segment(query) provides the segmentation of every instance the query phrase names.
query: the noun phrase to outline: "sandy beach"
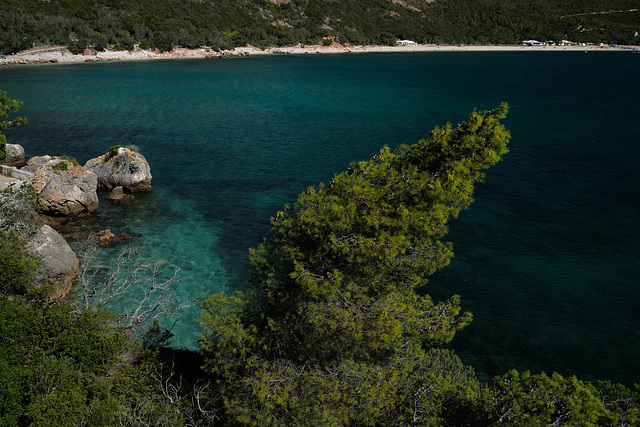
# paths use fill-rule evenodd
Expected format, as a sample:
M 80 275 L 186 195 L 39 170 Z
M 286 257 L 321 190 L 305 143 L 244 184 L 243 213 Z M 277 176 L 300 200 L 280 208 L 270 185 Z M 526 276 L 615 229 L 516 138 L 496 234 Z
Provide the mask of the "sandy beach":
M 462 51 L 475 52 L 504 51 L 605 51 L 640 50 L 638 46 L 620 46 L 604 48 L 600 46 L 534 46 L 512 45 L 427 45 L 405 46 L 346 46 L 334 44 L 330 46 L 311 45 L 288 47 L 277 47 L 262 49 L 250 46 L 244 47 L 238 47 L 231 50 L 215 51 L 205 48 L 201 48 L 192 50 L 181 48 L 168 52 L 161 53 L 137 48 L 135 51 L 112 51 L 94 52 L 87 54 L 72 54 L 64 47 L 35 48 L 31 50 L 9 55 L 0 60 L 0 66 L 9 65 L 45 63 L 66 63 L 139 60 L 153 60 L 202 58 L 209 59 L 259 55 L 306 54 L 335 54 L 429 52 Z

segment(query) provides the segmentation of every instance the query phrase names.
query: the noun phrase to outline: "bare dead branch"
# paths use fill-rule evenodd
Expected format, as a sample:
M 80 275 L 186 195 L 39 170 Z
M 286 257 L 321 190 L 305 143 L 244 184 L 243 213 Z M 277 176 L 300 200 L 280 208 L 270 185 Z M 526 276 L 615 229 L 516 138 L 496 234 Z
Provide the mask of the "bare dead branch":
M 76 301 L 76 307 L 78 311 L 92 307 L 101 306 L 106 307 L 125 295 L 135 301 L 128 313 L 117 313 L 119 317 L 118 323 L 125 328 L 130 329 L 146 324 L 151 324 L 172 315 L 179 314 L 186 309 L 201 304 L 202 297 L 193 298 L 185 301 L 175 301 L 173 289 L 179 285 L 181 268 L 177 267 L 168 277 L 164 268 L 166 261 L 150 259 L 140 262 L 136 248 L 128 247 L 120 251 L 115 261 L 109 264 L 100 260 L 100 249 L 96 237 L 87 240 L 80 255 L 79 281 L 83 296 Z

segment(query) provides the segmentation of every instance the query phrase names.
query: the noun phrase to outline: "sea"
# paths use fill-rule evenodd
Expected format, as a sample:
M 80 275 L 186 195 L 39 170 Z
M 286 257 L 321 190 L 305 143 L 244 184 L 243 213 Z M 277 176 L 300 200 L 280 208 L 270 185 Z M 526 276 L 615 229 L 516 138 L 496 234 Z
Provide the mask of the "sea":
M 247 251 L 261 242 L 269 227 L 269 218 L 308 187 L 327 182 L 355 161 L 370 159 L 381 147 L 415 143 L 437 125 L 461 123 L 473 109 L 488 110 L 508 101 L 511 110 L 504 122 L 512 136 L 510 151 L 476 188 L 474 205 L 450 221 L 449 239 L 454 243 L 455 256 L 450 265 L 433 275 L 424 291 L 439 300 L 460 294 L 464 309 L 473 313 L 474 322 L 458 334 L 449 346 L 485 380 L 513 369 L 577 376 L 585 380 L 610 380 L 630 385 L 640 381 L 640 83 L 640 54 L 618 51 L 444 52 L 324 55 L 276 55 L 210 60 L 181 60 L 14 66 L 0 68 L 0 90 L 25 103 L 19 112 L 28 118 L 28 124 L 5 131 L 9 142 L 23 145 L 28 157 L 40 155 L 71 155 L 81 163 L 103 154 L 113 145 L 136 145 L 151 165 L 153 193 L 136 195 L 133 204 L 114 206 L 103 192 L 97 213 L 73 223 L 66 236 L 74 248 L 80 248 L 85 237 L 102 229 L 131 234 L 133 241 L 98 252 L 103 266 L 113 262 L 124 248 L 135 247 L 141 263 L 163 260 L 166 280 L 179 269 L 170 297 L 177 304 L 217 293 L 251 289 L 251 269 Z M 198 351 L 200 309 L 195 307 L 160 323 L 173 334 L 170 346 Z M 140 296 L 134 292 L 111 302 L 107 308 L 121 313 L 133 310 Z

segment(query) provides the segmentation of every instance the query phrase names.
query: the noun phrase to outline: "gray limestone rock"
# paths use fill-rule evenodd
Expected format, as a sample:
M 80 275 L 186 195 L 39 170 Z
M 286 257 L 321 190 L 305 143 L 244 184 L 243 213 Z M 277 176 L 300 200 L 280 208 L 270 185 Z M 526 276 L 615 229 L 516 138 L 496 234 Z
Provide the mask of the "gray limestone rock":
M 38 156 L 30 158 L 26 166 L 21 169 L 34 174 L 37 170 L 51 162 L 55 157 L 47 155 L 42 156 Z
M 31 238 L 27 245 L 28 250 L 33 254 L 41 258 L 45 267 L 48 280 L 54 287 L 53 297 L 66 299 L 69 295 L 72 286 L 77 279 L 77 275 L 79 266 L 79 262 L 75 254 L 71 249 L 64 238 L 52 228 L 47 225 L 43 225 Z
M 97 178 L 95 174 L 79 166 L 75 166 L 65 160 L 55 157 L 44 156 L 40 158 L 33 158 L 29 160 L 27 170 L 35 170 L 28 181 L 35 189 L 38 196 L 38 201 L 45 209 L 48 214 L 63 216 L 75 216 L 85 213 L 90 213 L 96 210 L 98 206 L 97 185 Z M 63 161 L 64 165 L 60 166 Z
M 141 154 L 127 148 L 121 147 L 115 156 L 109 153 L 99 157 L 89 160 L 83 167 L 97 174 L 99 187 L 109 190 L 119 186 L 131 192 L 151 191 L 151 182 L 152 178 L 149 165 L 145 158 Z
M 24 148 L 18 144 L 6 144 L 7 155 L 4 163 L 9 166 L 21 167 L 26 164 Z

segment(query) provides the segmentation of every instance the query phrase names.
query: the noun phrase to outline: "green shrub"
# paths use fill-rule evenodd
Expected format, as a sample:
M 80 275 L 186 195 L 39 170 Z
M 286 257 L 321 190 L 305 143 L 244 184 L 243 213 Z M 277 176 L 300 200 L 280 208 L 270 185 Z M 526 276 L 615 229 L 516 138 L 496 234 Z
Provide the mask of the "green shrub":
M 83 40 L 78 40 L 78 41 L 70 43 L 67 47 L 70 53 L 74 54 L 74 55 L 78 54 L 82 54 L 86 48 L 86 42 Z
M 69 165 L 70 164 L 66 161 L 60 161 L 59 163 L 55 164 L 52 168 L 52 170 L 57 172 L 60 171 L 65 171 L 68 169 Z
M 74 158 L 70 156 L 66 155 L 65 155 L 58 157 L 63 161 L 61 161 L 52 167 L 53 172 L 54 171 L 64 171 L 76 166 L 79 166 L 79 162 Z
M 15 117 L 10 120 L 1 120 L 7 118 L 21 107 L 22 103 L 21 101 L 13 100 L 7 97 L 5 91 L 0 91 L 0 131 L 4 129 L 15 127 L 26 123 L 26 119 L 22 117 Z M 6 148 L 6 136 L 0 132 L 0 162 L 5 162 L 7 153 Z
M 6 159 L 7 154 L 6 145 L 6 139 L 5 135 L 1 134 L 0 135 L 0 163 L 4 162 Z
M 109 148 L 109 153 L 111 156 L 115 156 L 118 154 L 118 150 L 121 148 L 125 148 L 124 147 L 123 145 L 114 145 Z
M 116 156 L 117 156 L 119 148 L 124 148 L 124 146 L 122 145 L 115 145 L 110 147 L 105 158 L 105 162 L 109 161 L 112 158 Z
M 39 264 L 37 260 L 32 255 L 27 252 L 24 242 L 20 236 L 13 230 L 8 233 L 0 229 L 0 266 L 0 292 L 5 293 L 24 293 L 27 287 L 34 282 Z
M 12 185 L 0 192 L 0 229 L 8 232 L 14 229 L 19 234 L 26 237 L 37 229 L 37 225 L 35 221 L 37 214 L 41 208 L 37 202 L 37 195 L 34 188 L 28 184 L 24 183 L 20 186 Z
M 74 158 L 74 157 L 66 155 L 61 155 L 63 156 L 59 156 L 60 159 L 65 160 L 70 163 L 74 166 L 80 166 L 79 162 Z
M 127 335 L 110 325 L 114 322 L 116 316 L 103 309 L 98 308 L 97 310 L 89 309 L 73 316 L 73 324 L 57 337 L 58 350 L 61 355 L 71 358 L 83 371 L 104 374 L 116 361 L 120 353 L 124 350 L 127 343 Z
M 139 44 L 140 49 L 146 49 L 144 50 L 154 49 L 155 47 L 152 42 L 145 40 Z

